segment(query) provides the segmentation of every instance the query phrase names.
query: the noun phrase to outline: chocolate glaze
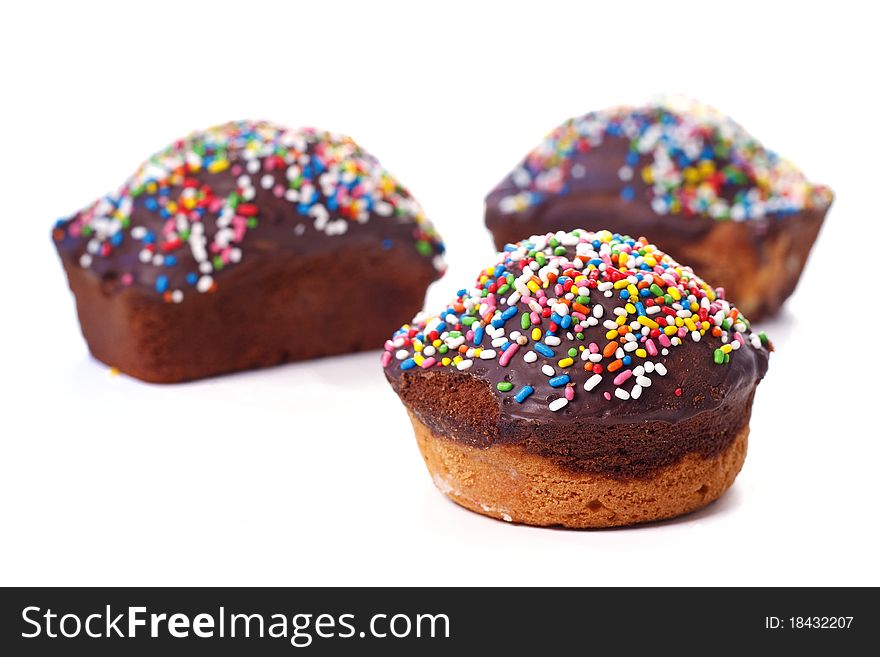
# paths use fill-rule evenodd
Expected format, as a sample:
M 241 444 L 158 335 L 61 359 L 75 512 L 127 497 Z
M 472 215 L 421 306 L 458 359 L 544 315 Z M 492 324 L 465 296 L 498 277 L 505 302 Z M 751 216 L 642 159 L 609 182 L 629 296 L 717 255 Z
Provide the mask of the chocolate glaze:
M 651 375 L 651 384 L 638 400 L 622 400 L 614 395 L 613 376 L 606 375 L 592 392 L 584 392 L 583 383 L 593 375 L 583 369 L 580 362 L 565 370 L 577 390 L 575 401 L 553 413 L 547 404 L 562 395 L 562 389 L 550 387 L 540 367 L 549 361 L 540 358 L 531 364 L 516 356 L 506 367 L 497 360 L 476 360 L 470 369 L 462 372 L 447 368 L 400 370 L 400 362 L 394 359 L 385 369 L 386 377 L 407 408 L 439 435 L 486 449 L 496 444 L 514 444 L 552 459 L 564 467 L 620 478 L 646 477 L 692 453 L 704 456 L 716 455 L 729 445 L 739 430 L 748 423 L 754 391 L 768 369 L 769 349 L 753 347 L 748 341 L 723 365 L 713 364 L 712 354 L 723 342 L 707 333 L 699 342 L 688 341 L 651 360 L 666 366 L 666 376 Z M 569 340 L 561 331 L 562 344 L 554 348 L 557 354 L 590 342 L 604 345 L 606 329 L 601 324 L 584 329 L 584 341 Z M 536 389 L 523 403 L 516 403 L 511 394 L 498 392 L 496 385 L 502 381 L 512 382 L 514 391 L 528 384 Z M 613 317 L 612 309 L 622 304 L 616 294 L 608 298 L 596 292 L 591 304 L 603 306 L 605 317 Z M 612 393 L 607 401 L 604 392 Z

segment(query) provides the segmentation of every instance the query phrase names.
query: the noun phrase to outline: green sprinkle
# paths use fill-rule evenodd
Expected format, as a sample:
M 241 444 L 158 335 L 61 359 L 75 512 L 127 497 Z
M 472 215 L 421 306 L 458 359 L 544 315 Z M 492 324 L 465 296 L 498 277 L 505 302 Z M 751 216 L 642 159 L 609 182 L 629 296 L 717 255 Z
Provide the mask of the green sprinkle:
M 577 356 L 579 351 L 575 348 L 570 348 L 567 353 L 568 353 L 568 356 L 573 358 Z
M 499 288 L 498 287 L 497 294 L 500 295 L 505 295 L 510 289 L 510 285 L 506 283 Z
M 213 265 L 214 269 L 219 271 L 223 268 L 224 264 L 222 258 L 219 256 L 215 256 L 212 260 Z
M 430 243 L 424 240 L 420 240 L 416 242 L 416 248 L 419 253 L 423 256 L 430 256 L 432 253 L 432 248 Z
M 513 384 L 509 382 L 502 381 L 497 384 L 497 389 L 502 392 L 510 392 L 513 388 Z
M 567 249 L 563 246 L 557 246 L 554 250 L 554 255 L 558 256 L 565 255 Z
M 655 297 L 659 297 L 664 296 L 663 290 L 656 283 L 652 283 L 649 289 Z
M 576 338 L 581 341 L 584 340 L 585 335 L 581 332 L 580 332 L 576 334 Z
M 464 326 L 470 326 L 476 321 L 476 317 L 471 316 L 467 316 L 461 319 L 461 321 Z
M 768 337 L 764 331 L 760 331 L 758 335 L 761 343 L 763 345 L 767 345 L 769 341 Z
M 529 328 L 531 322 L 529 313 L 523 313 L 521 316 L 521 328 L 525 330 Z
M 590 297 L 586 295 L 580 295 L 576 297 L 576 302 L 581 304 L 584 305 L 588 304 L 590 301 Z
M 560 244 L 558 240 L 554 237 L 550 239 L 548 243 L 549 245 L 550 246 L 555 248 L 556 247 Z
M 720 348 L 715 350 L 713 355 L 714 363 L 717 364 L 723 364 L 725 361 L 725 354 Z

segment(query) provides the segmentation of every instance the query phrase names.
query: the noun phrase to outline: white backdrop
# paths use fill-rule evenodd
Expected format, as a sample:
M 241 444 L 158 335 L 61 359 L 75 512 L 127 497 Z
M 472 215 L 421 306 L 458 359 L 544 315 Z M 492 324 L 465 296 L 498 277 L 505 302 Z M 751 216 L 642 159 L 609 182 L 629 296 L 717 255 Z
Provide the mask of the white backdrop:
M 4 137 L 0 168 L 3 202 L 0 448 L 0 584 L 878 584 L 877 473 L 880 452 L 875 410 L 876 266 L 878 107 L 876 17 L 842 3 L 595 3 L 386 3 L 154 2 L 145 3 L 16 3 L 5 10 L 0 41 Z M 49 233 L 52 222 L 118 185 L 145 156 L 192 129 L 235 118 L 266 118 L 292 125 L 312 124 L 351 134 L 411 188 L 447 240 L 451 270 L 429 293 L 429 304 L 439 305 L 487 264 L 493 252 L 481 216 L 483 195 L 547 131 L 571 115 L 661 92 L 685 93 L 721 108 L 838 195 L 798 291 L 779 318 L 763 325 L 779 348 L 755 402 L 749 458 L 733 489 L 714 506 L 683 519 L 642 528 L 601 532 L 575 532 L 511 526 L 463 511 L 434 490 L 422 464 L 405 413 L 383 378 L 376 351 L 169 388 L 114 376 L 88 356 Z

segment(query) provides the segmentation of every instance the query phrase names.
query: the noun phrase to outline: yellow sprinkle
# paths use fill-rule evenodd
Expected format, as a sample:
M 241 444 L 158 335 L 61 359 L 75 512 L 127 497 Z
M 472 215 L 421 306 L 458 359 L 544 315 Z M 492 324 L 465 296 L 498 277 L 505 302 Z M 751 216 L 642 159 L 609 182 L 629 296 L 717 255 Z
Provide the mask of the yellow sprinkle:
M 613 284 L 614 289 L 621 289 L 626 287 L 629 285 L 629 281 L 626 279 L 622 279 L 617 281 Z
M 583 345 L 579 345 L 579 350 L 583 352 L 584 351 L 586 350 L 586 347 Z
M 120 370 L 116 367 L 114 366 L 109 369 L 110 376 L 117 376 L 120 374 Z
M 636 309 L 634 305 L 631 303 L 627 303 L 625 306 L 625 311 L 626 309 L 627 313 L 634 314 L 636 313 Z
M 207 167 L 209 172 L 213 173 L 217 173 L 226 170 L 230 165 L 228 161 L 220 159 L 212 161 Z
M 463 358 L 460 354 L 453 359 L 453 361 L 456 365 L 457 364 L 463 361 Z
M 732 350 L 732 345 L 728 344 L 723 344 L 720 348 L 722 352 L 726 353 L 730 353 Z
M 681 300 L 681 294 L 677 287 L 673 286 L 668 286 L 667 291 L 671 297 L 675 300 Z
M 647 256 L 645 256 L 644 261 L 648 266 L 653 267 L 657 265 L 657 262 L 655 258 Z
M 447 357 L 443 357 L 445 358 L 442 358 L 441 363 L 443 366 L 447 366 L 450 365 L 451 361 L 451 359 Z
M 532 329 L 531 335 L 531 339 L 534 341 L 538 341 L 541 339 L 542 335 L 542 331 L 538 328 L 537 327 Z
M 639 298 L 638 297 L 638 290 L 635 285 L 630 284 L 627 288 L 629 292 L 631 297 Z
M 479 357 L 482 352 L 482 347 L 477 347 L 474 351 L 474 357 Z
M 683 318 L 677 317 L 675 320 L 675 326 L 677 327 L 681 327 L 685 324 Z
M 413 345 L 414 351 L 418 352 L 422 350 L 424 345 L 423 344 L 420 340 L 416 339 L 413 341 Z
M 618 316 L 615 321 L 618 325 L 622 325 L 621 326 L 625 324 L 627 320 L 626 316 Z
M 413 359 L 416 364 L 420 366 L 423 362 L 425 360 L 423 355 L 422 355 L 418 353 L 413 355 Z
M 609 341 L 616 340 L 619 335 L 619 334 L 617 330 L 609 330 L 605 335 L 606 339 Z
M 481 275 L 480 282 L 481 284 L 485 284 L 488 280 L 488 276 L 484 275 L 482 277 Z
M 439 348 L 443 343 L 438 337 L 438 339 L 433 340 L 432 344 L 435 348 Z
M 672 336 L 676 334 L 677 330 L 675 326 L 667 326 L 663 329 L 664 333 L 668 336 Z
M 708 321 L 705 321 L 701 322 L 701 329 L 702 331 L 706 331 L 710 329 L 710 324 Z
M 561 368 L 566 368 L 572 366 L 574 362 L 572 358 L 571 357 L 567 357 L 558 361 L 558 366 Z
M 640 324 L 649 328 L 654 329 L 659 327 L 658 323 L 651 319 L 646 316 L 639 316 L 637 320 L 639 324 Z
M 636 349 L 635 353 L 638 357 L 642 358 L 646 358 L 647 357 L 647 353 L 645 349 Z
M 534 281 L 530 281 L 526 284 L 528 288 L 528 289 L 532 291 L 533 292 L 537 292 L 540 288 L 538 284 Z
M 699 304 L 698 304 L 694 301 L 693 300 L 690 304 L 690 310 L 695 313 L 698 312 L 699 308 Z
M 684 318 L 684 323 L 690 331 L 694 331 L 697 330 L 696 326 L 692 319 L 690 318 Z
M 652 167 L 648 166 L 642 169 L 642 177 L 644 182 L 650 186 L 653 182 L 653 171 Z

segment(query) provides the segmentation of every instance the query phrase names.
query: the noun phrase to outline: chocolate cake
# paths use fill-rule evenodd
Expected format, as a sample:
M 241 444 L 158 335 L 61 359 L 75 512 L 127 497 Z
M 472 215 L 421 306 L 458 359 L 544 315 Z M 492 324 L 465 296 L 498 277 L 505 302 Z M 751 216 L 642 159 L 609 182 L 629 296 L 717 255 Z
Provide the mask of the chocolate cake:
M 716 111 L 693 102 L 673 99 L 635 108 L 618 107 L 570 119 L 551 132 L 486 198 L 486 222 L 499 249 L 527 235 L 573 229 L 584 224 L 602 225 L 625 234 L 645 236 L 678 259 L 691 264 L 708 282 L 725 288 L 728 297 L 755 321 L 777 310 L 794 289 L 833 198 L 830 188 L 810 183 L 796 167 L 764 147 L 735 122 Z
M 442 241 L 411 194 L 350 138 L 314 129 L 293 130 L 266 122 L 239 121 L 220 125 L 179 140 L 146 161 L 120 189 L 54 226 L 53 238 L 73 291 L 82 331 L 94 357 L 130 375 L 150 382 L 177 382 L 251 368 L 378 347 L 394 327 L 389 318 L 402 311 L 414 313 L 422 306 L 427 286 L 444 272 Z M 334 311 L 343 299 L 347 310 L 344 317 Z
M 386 342 L 382 362 L 386 376 L 410 415 L 422 455 L 437 487 L 454 501 L 474 511 L 513 522 L 583 528 L 623 525 L 667 518 L 695 510 L 718 498 L 732 483 L 744 461 L 754 391 L 766 372 L 771 346 L 763 334 L 751 332 L 749 320 L 717 290 L 644 239 L 634 239 L 605 231 L 576 230 L 549 234 L 506 246 L 495 263 L 480 272 L 473 286 L 459 290 L 454 302 L 437 314 L 420 313 Z

